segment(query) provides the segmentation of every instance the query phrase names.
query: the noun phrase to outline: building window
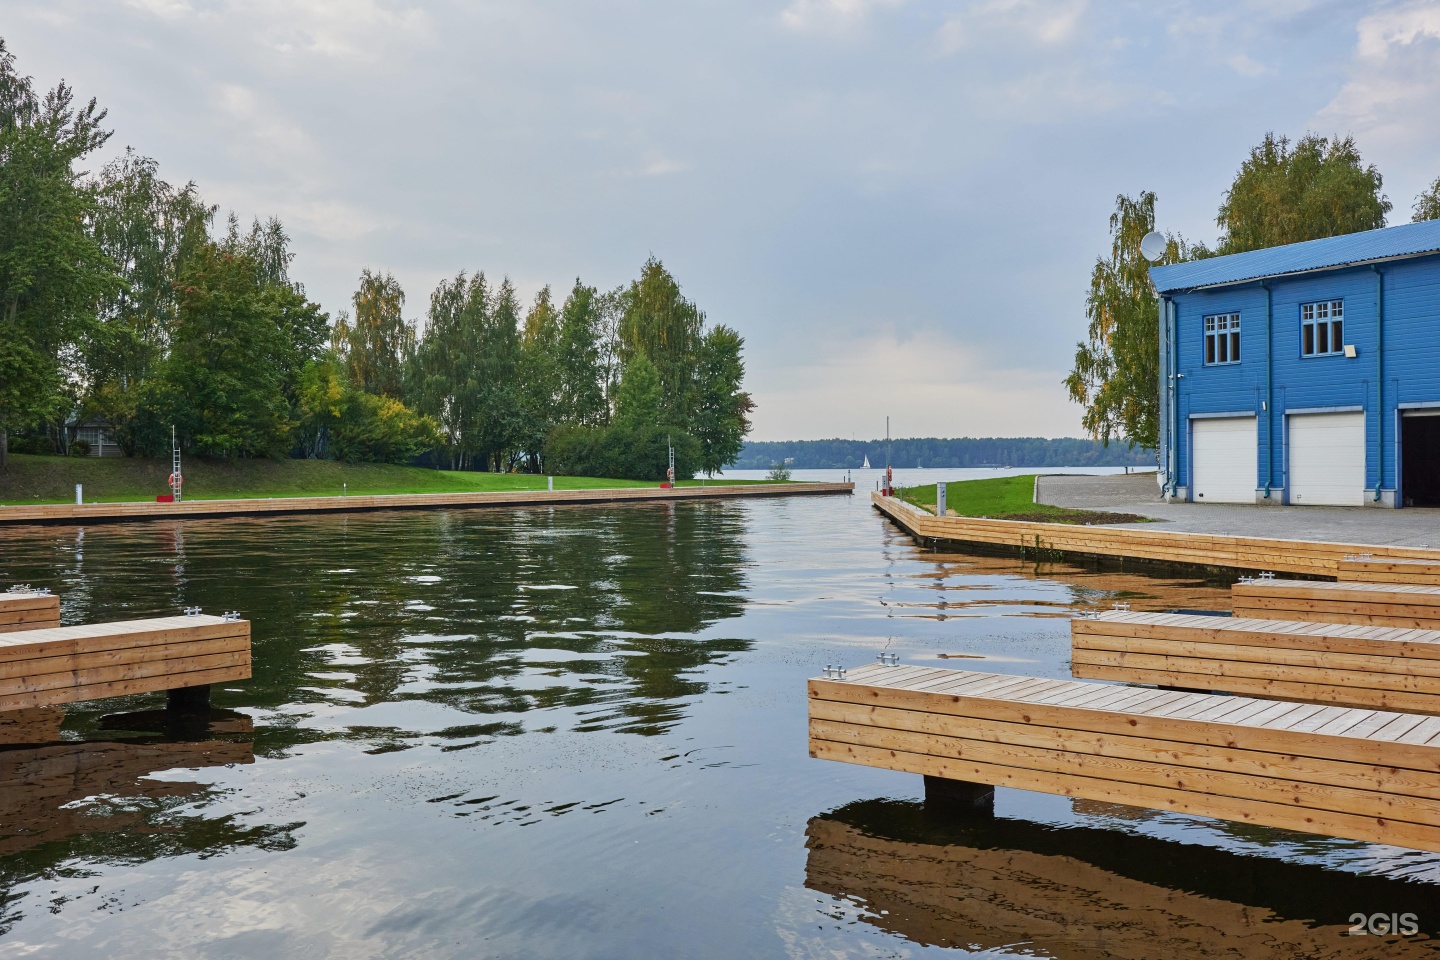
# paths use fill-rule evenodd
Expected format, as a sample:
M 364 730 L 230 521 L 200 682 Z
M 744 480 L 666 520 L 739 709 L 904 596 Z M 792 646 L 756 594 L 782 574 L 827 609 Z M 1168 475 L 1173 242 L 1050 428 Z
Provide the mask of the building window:
M 1209 365 L 1241 362 L 1240 331 L 1240 313 L 1209 315 L 1204 317 L 1205 345 L 1205 364 Z
M 1328 300 L 1301 304 L 1301 344 L 1302 356 L 1308 357 L 1341 354 L 1344 348 L 1343 311 L 1343 300 Z

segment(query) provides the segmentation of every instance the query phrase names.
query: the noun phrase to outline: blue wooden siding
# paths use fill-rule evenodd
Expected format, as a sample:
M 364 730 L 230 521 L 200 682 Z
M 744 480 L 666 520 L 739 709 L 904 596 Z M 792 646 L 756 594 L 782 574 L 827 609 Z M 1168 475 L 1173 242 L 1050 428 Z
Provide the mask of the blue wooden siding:
M 1373 490 L 1378 472 L 1383 490 L 1396 488 L 1398 412 L 1400 404 L 1440 403 L 1440 256 L 1383 263 L 1385 324 L 1383 411 L 1377 401 L 1377 273 L 1371 267 L 1354 267 L 1271 281 L 1271 369 L 1273 405 L 1262 412 L 1266 391 L 1265 289 L 1256 283 L 1172 295 L 1177 311 L 1178 408 L 1177 473 L 1183 485 L 1192 482 L 1189 418 L 1196 414 L 1255 413 L 1258 419 L 1256 489 L 1266 486 L 1268 464 L 1273 478 L 1272 497 L 1286 496 L 1285 417 L 1289 413 L 1318 408 L 1363 408 L 1366 421 L 1366 486 Z M 1344 343 L 1356 346 L 1358 357 L 1301 355 L 1301 305 L 1307 301 L 1344 300 Z M 1241 314 L 1241 363 L 1205 366 L 1203 317 L 1233 311 Z M 1377 442 L 1383 417 L 1383 457 L 1377 457 Z

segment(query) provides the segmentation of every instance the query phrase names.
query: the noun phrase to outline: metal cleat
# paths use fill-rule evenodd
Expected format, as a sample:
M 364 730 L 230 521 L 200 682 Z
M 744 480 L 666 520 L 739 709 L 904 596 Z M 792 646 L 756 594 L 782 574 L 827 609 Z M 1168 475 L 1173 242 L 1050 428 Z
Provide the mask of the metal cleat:
M 197 606 L 191 606 L 183 608 L 185 616 L 190 617 L 199 616 L 201 613 L 201 607 Z
M 240 613 L 237 611 L 228 611 L 223 614 L 223 620 L 227 622 L 237 622 L 242 619 Z
M 881 665 L 888 666 L 899 666 L 899 660 L 898 654 L 887 652 L 882 652 L 877 655 L 877 660 Z

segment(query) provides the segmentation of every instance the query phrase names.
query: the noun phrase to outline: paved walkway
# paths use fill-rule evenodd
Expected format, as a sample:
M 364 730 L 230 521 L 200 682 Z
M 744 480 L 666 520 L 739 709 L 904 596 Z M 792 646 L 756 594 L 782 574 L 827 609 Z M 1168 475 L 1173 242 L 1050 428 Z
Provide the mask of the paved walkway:
M 1361 507 L 1263 506 L 1231 504 L 1164 503 L 1160 498 L 1154 473 L 1134 475 L 1083 476 L 1042 476 L 1038 482 L 1037 501 L 1056 506 L 1135 513 L 1156 518 L 1157 524 L 1115 524 L 1122 527 L 1149 526 L 1159 529 L 1227 535 L 1237 535 L 1349 543 L 1440 548 L 1440 508 L 1393 509 Z

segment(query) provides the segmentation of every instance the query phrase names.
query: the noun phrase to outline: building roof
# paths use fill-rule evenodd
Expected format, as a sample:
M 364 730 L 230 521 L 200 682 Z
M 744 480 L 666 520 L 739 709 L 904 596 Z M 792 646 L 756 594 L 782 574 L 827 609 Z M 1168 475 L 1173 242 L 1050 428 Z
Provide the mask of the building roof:
M 1239 283 L 1312 271 L 1379 262 L 1440 252 L 1440 220 L 1413 223 L 1195 261 L 1152 267 L 1149 272 L 1157 291 L 1163 293 Z

